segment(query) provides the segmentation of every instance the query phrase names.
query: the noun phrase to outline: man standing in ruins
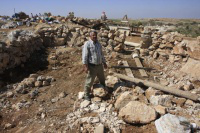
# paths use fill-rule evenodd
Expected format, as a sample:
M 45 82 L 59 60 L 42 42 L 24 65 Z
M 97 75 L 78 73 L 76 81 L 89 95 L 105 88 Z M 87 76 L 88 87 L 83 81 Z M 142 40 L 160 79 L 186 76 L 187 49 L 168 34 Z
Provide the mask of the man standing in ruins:
M 93 30 L 90 33 L 90 40 L 86 41 L 83 47 L 82 55 L 82 59 L 84 70 L 87 74 L 87 75 L 84 87 L 84 99 L 90 101 L 91 99 L 91 94 L 90 96 L 91 88 L 92 86 L 96 76 L 97 76 L 101 84 L 105 87 L 105 83 L 104 68 L 106 69 L 107 67 L 105 59 L 102 51 L 102 47 L 100 43 L 98 42 L 97 37 L 97 32 Z

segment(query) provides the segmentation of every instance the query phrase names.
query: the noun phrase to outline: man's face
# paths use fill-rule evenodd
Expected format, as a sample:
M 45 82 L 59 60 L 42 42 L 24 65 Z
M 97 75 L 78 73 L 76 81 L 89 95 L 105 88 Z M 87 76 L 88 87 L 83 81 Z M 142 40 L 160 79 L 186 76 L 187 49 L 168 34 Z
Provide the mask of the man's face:
M 92 32 L 90 36 L 91 40 L 95 42 L 97 41 L 97 33 L 93 32 Z

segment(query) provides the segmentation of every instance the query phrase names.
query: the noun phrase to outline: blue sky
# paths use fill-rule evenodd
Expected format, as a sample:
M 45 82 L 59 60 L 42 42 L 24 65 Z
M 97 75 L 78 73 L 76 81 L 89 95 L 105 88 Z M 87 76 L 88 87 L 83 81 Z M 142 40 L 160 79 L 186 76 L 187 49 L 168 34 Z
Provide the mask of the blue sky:
M 29 15 L 31 13 L 35 14 L 47 12 L 51 12 L 54 16 L 55 15 L 67 16 L 69 12 L 73 11 L 77 17 L 92 18 L 100 18 L 102 12 L 105 11 L 108 18 L 122 18 L 126 13 L 129 18 L 135 19 L 142 18 L 196 18 L 200 19 L 200 0 L 0 0 L 1 5 L 0 8 L 0 15 L 6 15 L 11 16 L 14 12 L 14 7 L 16 12 L 22 11 Z

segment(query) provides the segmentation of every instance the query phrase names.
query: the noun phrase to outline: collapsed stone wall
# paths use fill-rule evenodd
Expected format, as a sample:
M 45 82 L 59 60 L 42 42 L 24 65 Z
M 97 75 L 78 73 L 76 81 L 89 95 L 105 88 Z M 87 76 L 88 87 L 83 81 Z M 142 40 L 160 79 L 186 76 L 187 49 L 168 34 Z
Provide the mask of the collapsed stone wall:
M 89 39 L 89 34 L 91 30 L 91 29 L 82 26 L 74 25 L 70 25 L 60 24 L 52 26 L 45 24 L 39 24 L 35 29 L 34 31 L 26 30 L 15 30 L 11 32 L 7 35 L 7 41 L 3 42 L 0 43 L 0 72 L 2 73 L 7 69 L 13 68 L 25 62 L 35 50 L 39 50 L 42 47 L 55 46 L 59 46 L 66 45 L 71 47 L 75 46 L 76 47 L 80 47 L 83 45 L 85 41 Z M 123 51 L 123 45 L 125 38 L 125 33 L 121 33 L 120 31 L 116 30 L 111 30 L 109 31 L 102 28 L 99 32 L 98 37 L 101 44 L 105 47 L 107 47 L 108 51 L 112 51 L 114 50 L 118 52 Z
M 35 34 L 31 31 L 25 30 L 17 30 L 10 32 L 7 37 L 8 37 L 6 42 L 0 42 L 0 73 L 3 73 L 4 70 L 16 67 L 25 62 L 35 50 L 39 50 L 40 49 L 42 45 L 42 41 L 39 36 Z

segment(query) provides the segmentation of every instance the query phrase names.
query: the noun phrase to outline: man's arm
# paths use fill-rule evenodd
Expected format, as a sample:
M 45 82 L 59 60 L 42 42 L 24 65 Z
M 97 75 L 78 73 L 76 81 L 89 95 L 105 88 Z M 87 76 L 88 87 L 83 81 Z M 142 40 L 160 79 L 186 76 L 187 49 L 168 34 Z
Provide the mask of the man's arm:
M 83 47 L 82 52 L 82 58 L 83 68 L 86 73 L 88 72 L 88 51 L 87 44 L 88 46 L 87 42 L 86 42 Z

